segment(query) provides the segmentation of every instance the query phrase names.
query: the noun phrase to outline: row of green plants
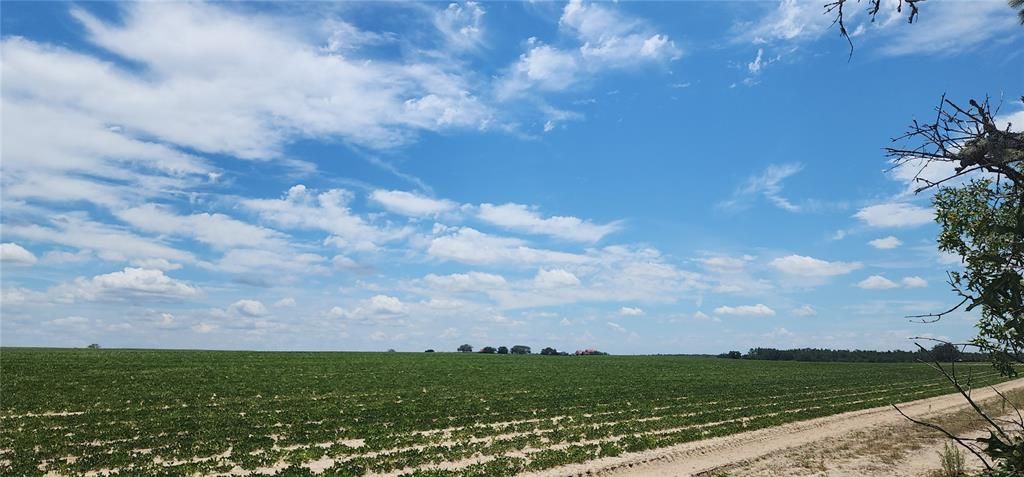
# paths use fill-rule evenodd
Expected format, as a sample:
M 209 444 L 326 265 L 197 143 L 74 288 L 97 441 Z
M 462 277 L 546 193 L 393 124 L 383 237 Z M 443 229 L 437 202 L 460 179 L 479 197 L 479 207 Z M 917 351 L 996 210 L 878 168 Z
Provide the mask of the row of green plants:
M 476 355 L 435 354 L 134 352 L 114 350 L 85 351 L 3 349 L 4 399 L 0 406 L 0 468 L 3 475 L 38 475 L 48 470 L 71 476 L 101 469 L 122 469 L 123 475 L 210 474 L 240 468 L 248 472 L 286 462 L 285 475 L 302 471 L 303 465 L 326 457 L 335 461 L 327 475 L 359 475 L 376 472 L 429 472 L 447 462 L 486 460 L 457 470 L 459 476 L 505 468 L 511 473 L 633 451 L 645 445 L 657 446 L 817 416 L 942 394 L 939 377 L 925 368 L 900 365 L 824 365 L 813 363 L 774 363 L 668 357 L 609 357 L 599 360 L 551 360 L 535 357 L 498 362 Z M 991 368 L 977 367 L 978 384 L 999 380 Z

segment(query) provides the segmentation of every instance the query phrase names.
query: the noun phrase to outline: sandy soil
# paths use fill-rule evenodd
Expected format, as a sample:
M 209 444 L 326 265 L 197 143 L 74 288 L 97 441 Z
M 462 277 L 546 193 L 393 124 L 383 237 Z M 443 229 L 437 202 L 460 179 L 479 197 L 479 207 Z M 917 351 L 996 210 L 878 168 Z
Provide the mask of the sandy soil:
M 939 467 L 939 454 L 946 440 L 936 432 L 909 423 L 890 406 L 857 411 L 660 449 L 593 461 L 531 474 L 535 477 L 562 476 L 687 476 L 708 477 L 731 476 L 900 476 L 911 477 L 926 476 Z M 940 419 L 955 431 L 965 435 L 977 434 L 984 426 L 969 409 L 964 399 L 957 393 L 899 405 L 902 410 L 915 418 Z M 996 385 L 1018 403 L 1024 398 L 1024 378 Z M 973 398 L 997 407 L 1001 400 L 988 388 L 974 391 Z M 969 465 L 977 465 L 969 453 L 964 457 Z

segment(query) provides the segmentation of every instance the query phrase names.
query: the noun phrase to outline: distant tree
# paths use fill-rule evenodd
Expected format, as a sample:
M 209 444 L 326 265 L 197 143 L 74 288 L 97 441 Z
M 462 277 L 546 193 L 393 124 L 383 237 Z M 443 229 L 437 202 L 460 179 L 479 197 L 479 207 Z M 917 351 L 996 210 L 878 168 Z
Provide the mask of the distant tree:
M 509 353 L 509 349 L 505 346 L 499 346 L 497 350 L 497 354 L 507 354 Z
M 91 349 L 96 350 L 100 349 L 101 347 L 99 344 L 95 343 L 87 345 L 87 349 Z
M 473 351 L 473 347 L 468 344 L 464 344 L 460 346 L 457 349 L 458 352 L 469 353 Z
M 390 348 L 386 351 L 389 353 L 395 353 L 396 351 L 395 349 L 391 348 Z
M 511 354 L 523 355 L 526 354 L 531 354 L 531 347 L 523 345 L 515 345 L 510 350 Z
M 950 343 L 941 343 L 934 345 L 931 351 L 931 355 L 933 359 L 943 362 L 951 362 L 958 361 L 961 356 L 961 352 L 958 347 Z
M 557 355 L 558 351 L 554 348 L 550 347 L 544 347 L 540 353 L 542 355 Z
M 436 351 L 433 349 L 428 349 L 424 351 L 427 353 L 433 353 Z
M 495 354 L 497 350 L 493 347 L 489 346 L 484 346 L 479 352 L 479 353 L 486 354 Z
M 742 358 L 742 353 L 738 351 L 729 351 L 723 355 L 723 357 L 731 359 L 738 359 Z

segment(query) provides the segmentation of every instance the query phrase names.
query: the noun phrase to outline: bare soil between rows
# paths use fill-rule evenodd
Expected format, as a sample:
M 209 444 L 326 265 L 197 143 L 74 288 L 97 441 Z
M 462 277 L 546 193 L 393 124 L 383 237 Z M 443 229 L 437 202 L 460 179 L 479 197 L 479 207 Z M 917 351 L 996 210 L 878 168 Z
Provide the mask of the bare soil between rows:
M 946 441 L 941 435 L 908 422 L 890 405 L 830 416 L 638 453 L 603 459 L 526 474 L 533 477 L 634 476 L 668 477 L 673 476 L 717 477 L 722 476 L 799 476 L 803 475 L 854 476 L 927 476 L 939 466 L 938 454 Z M 950 394 L 897 405 L 910 416 L 947 423 L 963 434 L 977 433 L 984 428 L 960 394 Z M 994 387 L 1018 402 L 1024 397 L 1024 378 L 998 384 Z M 998 405 L 1001 400 L 991 388 L 975 389 L 971 397 L 990 405 Z M 971 465 L 973 457 L 967 454 L 965 459 Z

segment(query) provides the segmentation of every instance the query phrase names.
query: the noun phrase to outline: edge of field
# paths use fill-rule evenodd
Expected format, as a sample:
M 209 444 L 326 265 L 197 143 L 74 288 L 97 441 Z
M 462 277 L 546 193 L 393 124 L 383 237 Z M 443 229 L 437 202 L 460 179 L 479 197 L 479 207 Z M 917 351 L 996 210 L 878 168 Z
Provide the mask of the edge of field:
M 729 465 L 755 460 L 764 456 L 872 427 L 898 423 L 905 421 L 891 405 L 887 405 L 786 424 L 772 427 L 614 457 L 602 458 L 578 464 L 573 464 L 521 475 L 533 477 L 646 476 L 672 476 L 701 475 Z M 911 416 L 923 417 L 949 412 L 969 406 L 959 393 L 945 395 L 899 404 L 900 409 Z M 1005 393 L 1024 389 L 1024 378 L 998 383 L 994 387 Z M 974 390 L 971 395 L 977 402 L 998 397 L 991 387 Z

